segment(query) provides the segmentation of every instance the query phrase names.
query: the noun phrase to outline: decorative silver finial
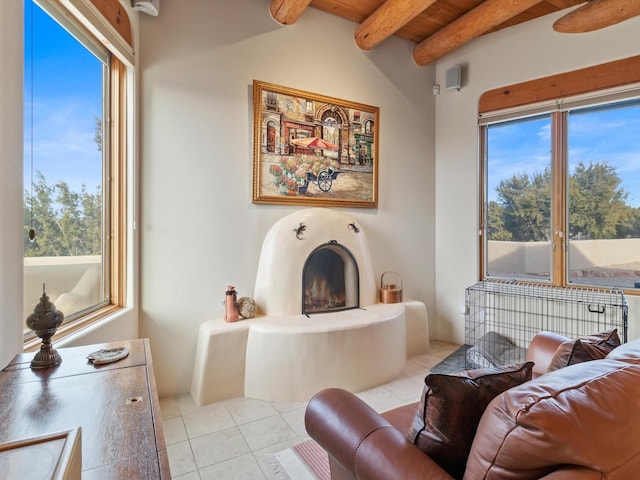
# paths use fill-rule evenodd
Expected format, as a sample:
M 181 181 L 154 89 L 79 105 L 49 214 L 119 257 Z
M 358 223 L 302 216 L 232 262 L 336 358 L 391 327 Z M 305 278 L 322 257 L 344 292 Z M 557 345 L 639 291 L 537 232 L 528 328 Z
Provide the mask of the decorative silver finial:
M 60 311 L 56 309 L 54 304 L 50 302 L 46 292 L 45 285 L 43 282 L 43 293 L 39 303 L 35 306 L 33 314 L 29 315 L 26 321 L 27 326 L 36 333 L 36 335 L 42 339 L 41 349 L 36 354 L 32 360 L 31 367 L 35 369 L 44 368 L 61 363 L 62 359 L 58 352 L 52 348 L 51 338 L 55 333 L 59 325 L 61 325 L 64 319 L 64 314 Z

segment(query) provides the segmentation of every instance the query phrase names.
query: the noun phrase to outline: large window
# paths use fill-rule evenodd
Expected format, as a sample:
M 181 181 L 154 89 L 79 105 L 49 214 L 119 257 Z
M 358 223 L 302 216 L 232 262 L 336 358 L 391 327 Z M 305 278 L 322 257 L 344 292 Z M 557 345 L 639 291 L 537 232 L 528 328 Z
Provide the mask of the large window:
M 554 107 L 540 106 L 535 111 L 522 109 L 483 118 L 481 122 L 483 188 L 482 235 L 483 277 L 546 282 L 558 285 L 613 287 L 631 290 L 640 288 L 640 92 L 628 88 L 626 92 L 556 102 Z
M 100 316 L 123 304 L 123 253 L 124 182 L 121 109 L 125 70 L 113 55 L 55 2 L 35 0 L 25 1 L 24 116 L 24 316 L 29 315 L 42 294 L 43 284 L 50 299 L 65 316 L 64 328 L 71 329 Z M 33 335 L 25 326 L 25 340 Z

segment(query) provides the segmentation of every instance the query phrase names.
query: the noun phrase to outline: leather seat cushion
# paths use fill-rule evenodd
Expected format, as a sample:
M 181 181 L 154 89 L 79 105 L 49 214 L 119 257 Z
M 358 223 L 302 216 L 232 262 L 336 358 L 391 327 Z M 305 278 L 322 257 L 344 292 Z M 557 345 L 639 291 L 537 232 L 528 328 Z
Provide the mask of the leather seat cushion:
M 617 360 L 629 363 L 640 363 L 640 339 L 635 339 L 616 348 L 609 353 L 606 358 L 611 359 Z
M 640 365 L 608 359 L 577 364 L 550 373 L 506 391 L 491 402 L 480 421 L 467 463 L 464 480 L 486 479 L 517 480 L 539 479 L 561 466 L 575 466 L 587 468 L 611 480 L 636 478 L 640 467 L 640 443 L 630 439 L 640 438 Z
M 381 414 L 389 423 L 401 432 L 407 432 L 411 426 L 415 415 L 416 410 L 419 405 L 419 401 L 414 403 L 409 404 L 381 413 Z

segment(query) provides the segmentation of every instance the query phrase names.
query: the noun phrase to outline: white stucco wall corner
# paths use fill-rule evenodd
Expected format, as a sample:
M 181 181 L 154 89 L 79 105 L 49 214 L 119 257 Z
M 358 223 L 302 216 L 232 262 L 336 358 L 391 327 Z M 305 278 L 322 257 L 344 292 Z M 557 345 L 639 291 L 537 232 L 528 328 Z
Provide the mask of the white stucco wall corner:
M 372 52 L 361 52 L 353 42 L 354 23 L 315 9 L 307 9 L 295 25 L 280 27 L 270 18 L 267 1 L 191 0 L 189 9 L 176 2 L 166 2 L 159 17 L 140 19 L 140 147 L 141 157 L 140 290 L 141 333 L 160 346 L 164 360 L 155 358 L 159 389 L 166 393 L 189 391 L 197 333 L 202 320 L 219 316 L 223 312 L 212 312 L 212 294 L 217 301 L 231 280 L 239 293 L 250 297 L 255 285 L 262 242 L 269 228 L 281 218 L 301 208 L 294 205 L 257 205 L 251 203 L 253 156 L 251 84 L 254 79 L 379 107 L 380 113 L 378 209 L 339 208 L 364 225 L 373 259 L 373 282 L 388 267 L 401 270 L 412 290 L 411 296 L 433 308 L 434 203 L 434 100 L 430 93 L 435 67 L 417 68 L 411 61 L 411 42 L 390 37 Z M 313 53 L 313 62 L 301 61 L 298 56 Z M 407 212 L 418 212 L 410 222 L 406 221 Z M 419 247 L 424 255 L 410 252 Z
M 3 66 L 3 72 L 0 76 L 0 146 L 2 153 L 0 164 L 0 180 L 3 184 L 0 188 L 0 223 L 3 227 L 0 231 L 0 304 L 2 308 L 0 319 L 0 367 L 4 367 L 18 353 L 22 350 L 24 313 L 22 303 L 23 265 L 23 149 L 23 41 L 23 2 L 19 1 L 0 2 L 0 60 Z
M 86 327 L 66 336 L 58 341 L 53 336 L 53 342 L 56 347 L 67 347 L 83 345 L 105 343 L 123 340 L 135 339 L 139 338 L 138 318 L 136 310 L 130 306 L 119 310 Z
M 436 246 L 435 287 L 436 315 L 434 337 L 459 343 L 464 339 L 464 317 L 459 314 L 459 305 L 464 302 L 464 289 L 478 280 L 478 190 L 479 186 L 477 109 L 480 96 L 488 90 L 607 62 L 640 54 L 640 44 L 628 40 L 636 37 L 640 27 L 640 16 L 589 34 L 560 34 L 553 31 L 552 24 L 564 11 L 482 36 L 438 60 L 436 66 L 436 79 L 442 85 L 447 68 L 457 64 L 468 64 L 468 83 L 457 93 L 438 95 L 436 103 L 436 215 L 435 224 Z M 630 332 L 638 331 L 639 313 L 630 310 Z

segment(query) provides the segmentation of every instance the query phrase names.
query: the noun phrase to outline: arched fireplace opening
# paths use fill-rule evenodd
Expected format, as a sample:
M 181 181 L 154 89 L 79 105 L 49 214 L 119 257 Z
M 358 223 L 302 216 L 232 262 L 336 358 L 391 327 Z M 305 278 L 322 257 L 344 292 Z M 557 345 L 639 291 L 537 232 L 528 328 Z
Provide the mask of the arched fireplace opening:
M 302 282 L 302 313 L 306 314 L 335 312 L 359 307 L 359 276 L 358 265 L 350 251 L 342 245 L 333 240 L 313 250 L 307 258 L 303 269 Z

